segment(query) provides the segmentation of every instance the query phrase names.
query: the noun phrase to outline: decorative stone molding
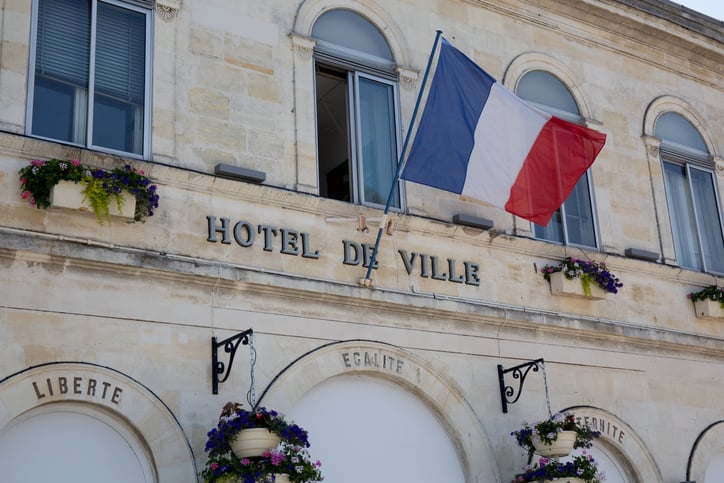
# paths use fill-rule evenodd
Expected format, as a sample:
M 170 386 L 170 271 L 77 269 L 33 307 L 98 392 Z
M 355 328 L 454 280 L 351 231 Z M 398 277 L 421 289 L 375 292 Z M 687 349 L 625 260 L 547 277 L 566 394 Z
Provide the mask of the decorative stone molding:
M 288 36 L 291 38 L 294 50 L 297 56 L 304 60 L 310 60 L 312 56 L 316 42 L 314 39 L 296 34 L 292 33 Z
M 419 77 L 419 71 L 415 69 L 408 67 L 398 66 L 397 70 L 399 77 L 399 81 L 402 88 L 406 90 L 410 90 L 415 88 Z
M 162 20 L 166 22 L 170 22 L 176 18 L 179 10 L 183 1 L 184 0 L 163 0 L 156 3 L 156 13 Z
M 285 412 L 291 410 L 294 403 L 319 384 L 335 377 L 361 375 L 386 380 L 411 392 L 423 401 L 436 413 L 457 449 L 463 471 L 466 475 L 465 481 L 502 481 L 496 471 L 495 457 L 492 446 L 469 402 L 464 398 L 464 393 L 445 373 L 444 369 L 435 368 L 423 359 L 399 347 L 376 341 L 354 340 L 326 344 L 306 353 L 276 375 L 257 403 Z M 466 428 L 463 434 L 458 428 Z
M 652 158 L 658 159 L 660 148 L 661 140 L 653 136 L 643 135 L 642 138 L 647 150 L 647 154 Z
M 0 380 L 0 428 L 5 428 L 18 421 L 28 412 L 52 408 L 54 404 L 64 404 L 116 416 L 121 430 L 136 435 L 149 454 L 156 477 L 151 481 L 183 483 L 196 483 L 198 474 L 190 444 L 177 418 L 166 403 L 148 388 L 130 376 L 108 367 L 82 362 L 51 362 L 30 367 Z
M 724 158 L 720 156 L 712 156 L 712 160 L 715 167 L 715 170 L 718 176 L 723 177 L 724 177 Z

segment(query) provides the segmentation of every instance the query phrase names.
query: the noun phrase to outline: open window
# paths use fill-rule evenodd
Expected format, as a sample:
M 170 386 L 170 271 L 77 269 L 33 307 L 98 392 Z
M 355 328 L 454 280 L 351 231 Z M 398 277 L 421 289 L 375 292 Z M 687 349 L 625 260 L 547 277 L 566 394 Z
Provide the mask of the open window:
M 379 30 L 370 22 L 354 12 L 339 9 L 326 12 L 315 23 L 312 34 L 317 41 L 315 51 L 315 77 L 319 190 L 321 196 L 354 203 L 380 207 L 385 205 L 391 189 L 399 155 L 399 121 L 397 76 L 391 50 Z M 391 208 L 401 210 L 402 202 L 399 182 L 395 182 Z

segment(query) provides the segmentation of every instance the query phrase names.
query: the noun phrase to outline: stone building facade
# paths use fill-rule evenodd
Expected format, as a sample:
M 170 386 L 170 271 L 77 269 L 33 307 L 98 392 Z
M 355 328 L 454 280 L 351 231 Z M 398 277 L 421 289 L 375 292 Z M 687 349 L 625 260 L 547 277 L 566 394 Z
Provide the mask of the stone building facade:
M 527 461 L 511 434 L 522 422 L 546 418 L 549 412 L 570 411 L 603 433 L 591 450 L 612 483 L 716 483 L 724 480 L 724 317 L 698 313 L 686 295 L 724 282 L 723 201 L 724 179 L 724 28 L 721 22 L 664 0 L 387 0 L 230 1 L 226 0 L 3 0 L 0 12 L 0 476 L 1 481 L 99 481 L 182 483 L 200 481 L 206 436 L 226 401 L 245 402 L 251 385 L 255 403 L 284 412 L 310 431 L 311 454 L 320 459 L 328 482 L 396 481 L 509 482 Z M 400 182 L 387 220 L 382 209 L 423 81 L 436 30 L 507 87 L 544 110 L 607 134 L 606 147 L 551 223 L 544 228 L 497 209 L 417 184 Z M 35 160 L 79 160 L 83 165 L 110 170 L 130 164 L 158 185 L 159 208 L 141 224 L 115 216 L 101 225 L 89 211 L 56 207 L 39 210 L 22 197 L 18 171 Z M 601 298 L 554 293 L 540 270 L 568 257 L 604 263 L 625 285 Z M 228 354 L 211 344 L 253 329 L 253 347 L 240 345 L 228 378 L 213 391 L 212 352 L 228 367 Z M 369 285 L 361 284 L 380 224 L 384 229 Z M 512 372 L 497 372 L 542 359 L 519 389 Z M 501 409 L 506 384 L 517 390 L 518 400 Z

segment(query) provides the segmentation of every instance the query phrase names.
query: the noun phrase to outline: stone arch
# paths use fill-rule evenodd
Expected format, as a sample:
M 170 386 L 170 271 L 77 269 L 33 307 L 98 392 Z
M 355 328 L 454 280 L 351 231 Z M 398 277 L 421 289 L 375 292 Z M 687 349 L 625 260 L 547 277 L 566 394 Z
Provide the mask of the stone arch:
M 326 344 L 303 355 L 291 363 L 275 377 L 261 395 L 258 404 L 287 412 L 303 395 L 321 383 L 337 376 L 355 374 L 385 379 L 413 394 L 435 413 L 456 449 L 466 481 L 477 482 L 501 481 L 492 447 L 475 412 L 463 395 L 461 389 L 445 376 L 443 371 L 438 370 L 417 356 L 396 346 L 377 341 L 363 340 L 352 340 Z
M 567 408 L 562 412 L 571 412 L 584 423 L 589 424 L 592 428 L 601 432 L 601 437 L 596 440 L 596 445 L 600 444 L 624 466 L 627 473 L 633 475 L 638 483 L 662 483 L 663 481 L 660 471 L 652 455 L 643 442 L 630 425 L 614 414 L 603 409 L 590 406 L 581 405 Z
M 581 84 L 562 62 L 546 54 L 535 52 L 529 52 L 518 55 L 508 66 L 503 77 L 503 84 L 515 93 L 519 81 L 526 73 L 537 70 L 541 70 L 552 74 L 565 84 L 573 97 L 579 109 L 581 115 L 584 119 L 587 125 L 597 125 L 601 123 L 594 121 L 591 108 L 581 88 Z
M 80 409 L 84 405 L 90 411 L 109 415 L 108 424 L 116 426 L 120 432 L 134 433 L 147 452 L 157 482 L 196 483 L 198 473 L 190 444 L 179 422 L 169 407 L 147 387 L 124 373 L 104 366 L 81 362 L 54 362 L 31 367 L 0 380 L 0 429 L 22 419 L 24 415 L 57 405 L 75 404 Z
M 698 113 L 689 103 L 682 99 L 674 96 L 665 95 L 656 98 L 647 106 L 643 123 L 643 135 L 646 136 L 654 137 L 655 125 L 657 120 L 661 114 L 668 112 L 673 112 L 679 114 L 690 122 L 696 129 L 702 137 L 706 145 L 710 155 L 715 155 L 715 145 L 705 124 L 702 117 Z
M 385 38 L 393 54 L 396 64 L 402 66 L 407 65 L 407 54 L 408 50 L 401 30 L 389 20 L 393 17 L 386 14 L 382 5 L 370 0 L 335 0 L 331 1 L 319 0 L 305 0 L 299 7 L 294 24 L 294 34 L 306 37 L 311 37 L 312 29 L 317 19 L 325 12 L 336 9 L 344 9 L 352 11 L 364 17 L 376 26 Z
M 707 466 L 714 457 L 720 454 L 724 453 L 724 420 L 720 420 L 710 425 L 700 433 L 692 447 L 687 467 L 687 480 L 701 482 L 705 481 Z

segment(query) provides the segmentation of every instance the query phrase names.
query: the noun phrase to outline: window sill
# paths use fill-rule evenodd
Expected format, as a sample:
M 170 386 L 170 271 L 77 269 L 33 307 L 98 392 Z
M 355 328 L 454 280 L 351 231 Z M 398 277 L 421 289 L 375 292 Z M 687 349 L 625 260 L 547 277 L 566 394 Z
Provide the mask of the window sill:
M 590 283 L 590 296 L 585 293 L 581 279 L 570 279 L 566 278 L 563 272 L 555 272 L 550 275 L 550 290 L 553 295 L 569 296 L 573 297 L 584 298 L 588 300 L 601 300 L 607 298 L 607 292 L 594 283 Z
M 720 318 L 724 319 L 724 309 L 721 302 L 709 300 L 700 300 L 695 302 L 694 301 L 694 305 L 697 318 Z
M 93 213 L 93 209 L 87 201 L 84 201 L 83 188 L 83 184 L 62 180 L 51 189 L 50 202 L 51 207 L 75 210 Z M 122 192 L 123 203 L 122 210 L 119 212 L 117 205 L 113 199 L 109 206 L 110 215 L 133 221 L 135 213 L 136 198 L 128 193 Z

